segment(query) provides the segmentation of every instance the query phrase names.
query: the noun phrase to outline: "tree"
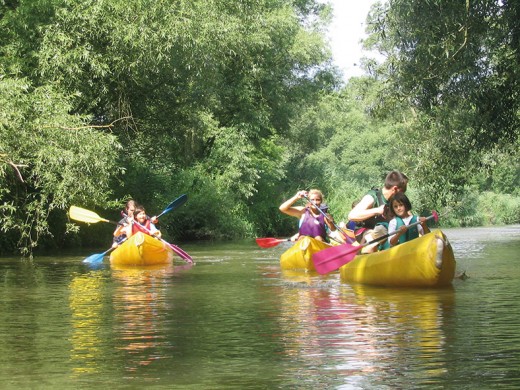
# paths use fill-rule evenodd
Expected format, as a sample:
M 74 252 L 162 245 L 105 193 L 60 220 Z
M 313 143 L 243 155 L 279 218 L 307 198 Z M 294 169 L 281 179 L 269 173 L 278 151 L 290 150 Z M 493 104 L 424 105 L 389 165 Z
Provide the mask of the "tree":
M 314 0 L 262 0 L 251 2 L 237 2 L 233 0 L 151 1 L 44 0 L 36 2 L 21 2 L 4 10 L 0 19 L 1 27 L 0 62 L 5 73 L 26 81 L 34 103 L 41 96 L 32 92 L 49 87 L 51 100 L 58 97 L 68 105 L 60 113 L 76 121 L 68 124 L 64 117 L 59 126 L 70 127 L 91 126 L 85 133 L 97 138 L 93 145 L 101 143 L 108 156 L 98 160 L 112 171 L 105 175 L 115 197 L 136 196 L 150 209 L 159 208 L 171 200 L 172 193 L 190 192 L 190 204 L 205 206 L 210 198 L 217 205 L 225 201 L 233 206 L 213 220 L 202 214 L 199 219 L 180 216 L 175 225 L 163 225 L 166 229 L 192 233 L 191 238 L 249 233 L 262 221 L 248 209 L 251 204 L 264 204 L 276 187 L 268 179 L 282 180 L 284 157 L 278 145 L 280 139 L 288 134 L 292 120 L 304 106 L 311 105 L 321 91 L 335 87 L 337 79 L 328 62 L 330 54 L 326 49 L 321 29 L 329 8 Z M 178 229 L 178 221 L 185 224 L 184 229 Z M 103 185 L 100 194 L 109 195 Z M 106 200 L 98 206 L 108 206 Z
M 116 173 L 115 160 L 119 145 L 114 137 L 85 124 L 86 118 L 69 114 L 71 106 L 69 98 L 62 95 L 51 86 L 32 87 L 26 79 L 2 78 L 0 84 L 0 228 L 3 233 L 0 245 L 2 251 L 12 250 L 14 243 L 23 254 L 30 254 L 37 245 L 52 235 L 52 214 L 57 213 L 56 218 L 64 220 L 58 216 L 72 203 L 79 202 L 87 205 L 106 204 L 110 189 L 110 177 Z
M 372 70 L 378 78 L 387 82 L 384 98 L 387 109 L 392 106 L 394 114 L 402 115 L 406 124 L 399 140 L 404 145 L 414 146 L 424 158 L 419 159 L 415 169 L 425 188 L 432 188 L 445 200 L 451 195 L 463 192 L 474 176 L 485 170 L 493 176 L 493 167 L 486 164 L 485 154 L 500 150 L 515 159 L 519 150 L 514 151 L 507 145 L 518 142 L 520 101 L 516 98 L 520 91 L 519 44 L 518 31 L 520 7 L 517 2 L 490 0 L 455 2 L 444 0 L 417 2 L 390 0 L 385 6 L 379 5 L 373 8 L 369 22 L 370 38 L 366 43 L 368 47 L 376 48 L 387 56 L 385 62 Z M 417 159 L 411 154 L 407 161 Z

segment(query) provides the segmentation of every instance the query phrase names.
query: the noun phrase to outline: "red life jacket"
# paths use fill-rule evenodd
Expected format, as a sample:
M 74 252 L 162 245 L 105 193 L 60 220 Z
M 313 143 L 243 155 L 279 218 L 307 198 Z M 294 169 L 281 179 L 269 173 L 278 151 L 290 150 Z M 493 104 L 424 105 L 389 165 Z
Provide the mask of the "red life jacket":
M 151 223 L 149 219 L 147 219 L 144 225 L 142 225 L 136 221 L 132 224 L 132 234 L 136 234 L 138 232 L 142 232 L 146 234 L 150 234 L 151 225 L 149 224 Z

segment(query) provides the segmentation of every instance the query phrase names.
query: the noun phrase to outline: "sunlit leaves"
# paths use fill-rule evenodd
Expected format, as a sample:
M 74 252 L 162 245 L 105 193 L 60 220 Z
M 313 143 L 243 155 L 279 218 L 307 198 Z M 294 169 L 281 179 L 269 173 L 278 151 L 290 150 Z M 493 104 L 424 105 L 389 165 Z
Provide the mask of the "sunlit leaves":
M 70 100 L 51 87 L 32 88 L 26 80 L 0 79 L 0 152 L 5 158 L 1 161 L 0 178 L 1 187 L 7 190 L 0 192 L 0 206 L 1 228 L 3 232 L 18 231 L 18 246 L 25 254 L 30 253 L 42 237 L 49 235 L 49 214 L 55 210 L 64 210 L 73 202 L 78 201 L 84 204 L 102 203 L 106 202 L 111 177 L 117 172 L 114 167 L 116 154 L 119 146 L 114 137 L 101 131 L 91 129 L 85 123 L 85 119 L 68 113 L 71 107 Z M 6 162 L 19 166 L 19 175 L 7 166 Z

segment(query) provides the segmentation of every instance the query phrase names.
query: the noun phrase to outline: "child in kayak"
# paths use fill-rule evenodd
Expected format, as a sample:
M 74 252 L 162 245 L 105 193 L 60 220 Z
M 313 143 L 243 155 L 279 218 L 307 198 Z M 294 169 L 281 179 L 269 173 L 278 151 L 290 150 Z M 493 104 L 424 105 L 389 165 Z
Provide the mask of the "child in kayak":
M 332 232 L 336 230 L 331 215 L 327 213 L 328 219 L 317 208 L 321 206 L 323 201 L 323 196 L 320 190 L 312 189 L 309 191 L 300 191 L 291 198 L 284 202 L 279 208 L 280 211 L 286 214 L 300 219 L 299 233 L 298 237 L 309 236 L 321 241 L 327 241 L 327 228 Z M 304 206 L 292 206 L 296 201 L 307 197 L 311 202 Z
M 142 206 L 137 206 L 134 215 L 134 222 L 130 226 L 130 234 L 127 233 L 129 237 L 134 234 L 140 231 L 151 235 L 156 237 L 161 238 L 161 234 L 160 230 L 158 230 L 156 226 L 146 214 L 145 208 Z
M 137 203 L 131 199 L 126 202 L 123 212 L 125 216 L 119 221 L 117 226 L 113 234 L 114 237 L 112 247 L 117 247 L 121 243 L 126 240 L 127 236 L 124 232 L 125 227 L 130 223 L 129 218 L 133 218 Z
M 406 242 L 430 232 L 430 231 L 426 223 L 426 217 L 420 217 L 416 216 L 411 213 L 412 206 L 407 196 L 402 192 L 396 192 L 389 200 L 390 207 L 395 216 L 394 218 L 390 220 L 388 227 L 388 233 L 391 234 L 397 231 L 398 232 L 388 238 L 388 242 L 390 246 L 394 246 Z M 421 223 L 410 228 L 407 226 L 418 221 Z
M 133 216 L 128 215 L 126 224 L 122 226 L 113 233 L 119 236 L 123 235 L 129 238 L 134 234 L 140 231 L 147 234 L 161 238 L 161 232 L 146 214 L 145 208 L 141 205 L 137 205 L 134 211 Z

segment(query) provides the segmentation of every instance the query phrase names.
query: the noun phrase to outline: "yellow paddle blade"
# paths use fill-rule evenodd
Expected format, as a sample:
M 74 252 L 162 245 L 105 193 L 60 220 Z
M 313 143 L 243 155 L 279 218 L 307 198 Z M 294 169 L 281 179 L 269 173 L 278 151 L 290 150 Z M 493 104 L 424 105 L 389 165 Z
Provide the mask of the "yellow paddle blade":
M 101 221 L 106 222 L 112 222 L 108 220 L 103 218 L 94 212 L 75 206 L 71 206 L 69 210 L 69 217 L 74 220 L 89 223 L 96 223 Z

